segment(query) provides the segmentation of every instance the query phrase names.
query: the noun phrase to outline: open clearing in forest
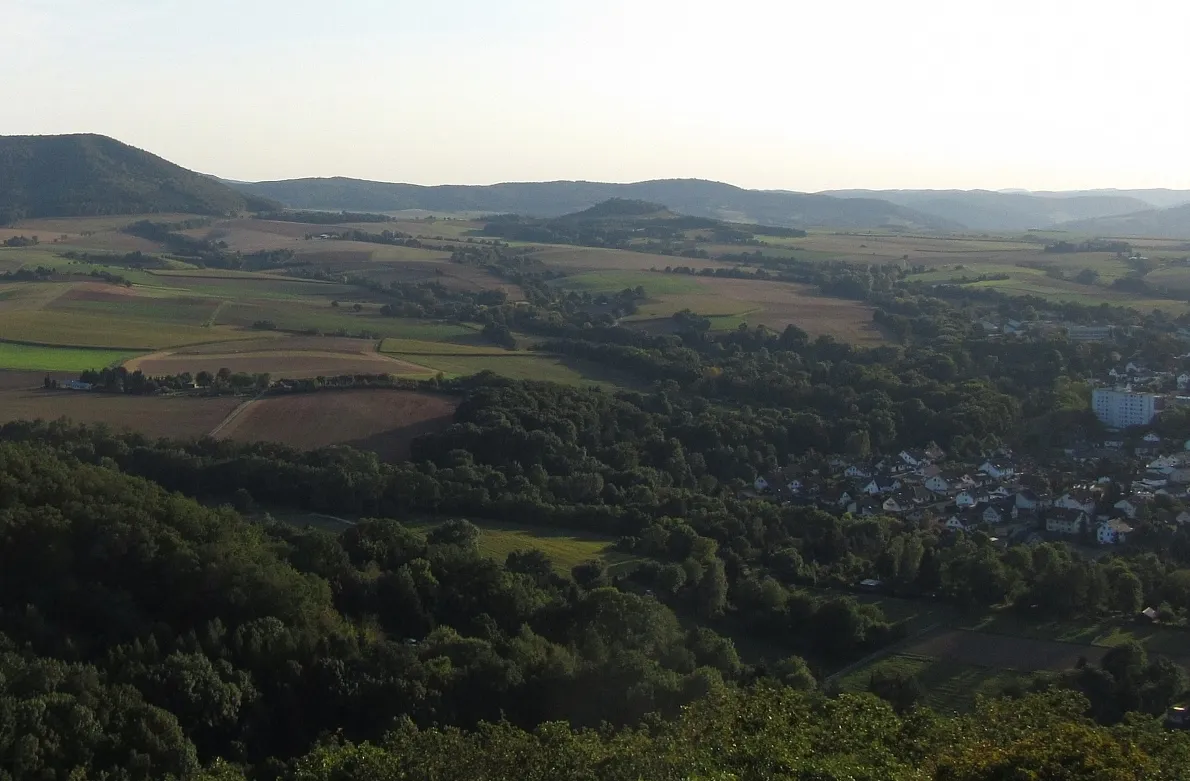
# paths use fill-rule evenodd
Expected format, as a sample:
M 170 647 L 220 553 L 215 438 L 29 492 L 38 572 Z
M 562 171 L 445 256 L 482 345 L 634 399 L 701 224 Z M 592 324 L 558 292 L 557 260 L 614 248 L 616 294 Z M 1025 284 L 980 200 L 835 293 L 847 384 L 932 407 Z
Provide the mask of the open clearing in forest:
M 491 521 L 471 521 L 482 530 L 479 545 L 481 553 L 503 564 L 510 552 L 533 549 L 540 550 L 548 556 L 559 574 L 568 575 L 574 566 L 591 559 L 602 559 L 608 563 L 610 573 L 620 573 L 631 567 L 639 558 L 613 551 L 613 538 L 584 531 L 520 525 Z M 407 525 L 428 532 L 442 521 L 407 522 Z
M 944 659 L 965 664 L 1029 672 L 1040 670 L 1061 670 L 1073 668 L 1081 657 L 1096 664 L 1107 651 L 1106 647 L 1003 634 L 997 634 L 959 629 L 943 629 L 931 633 L 908 645 L 903 651 L 910 655 Z
M 880 658 L 841 677 L 837 684 L 846 691 L 865 691 L 872 674 L 879 672 L 916 678 L 923 691 L 925 704 L 941 710 L 966 710 L 973 706 L 976 694 L 997 695 L 1009 684 L 1027 681 L 1035 672 L 1059 672 L 1072 669 L 1083 659 L 1092 664 L 1099 664 L 1110 648 L 1132 640 L 1139 642 L 1152 654 L 1161 654 L 1184 666 L 1190 663 L 1190 635 L 1181 631 L 1118 621 L 1072 624 L 1031 624 L 1006 616 L 990 616 L 976 624 L 991 629 L 986 631 L 957 628 L 941 628 L 908 640 L 896 649 L 896 653 Z M 938 617 L 947 620 L 944 610 Z
M 635 566 L 639 558 L 613 550 L 614 539 L 586 531 L 513 524 L 493 521 L 468 519 L 480 529 L 479 549 L 482 554 L 503 565 L 509 553 L 520 550 L 540 550 L 549 557 L 556 573 L 569 576 L 571 568 L 588 560 L 601 559 L 606 562 L 611 573 L 622 574 Z M 317 513 L 278 511 L 269 513 L 275 518 L 298 527 L 309 526 L 337 534 L 352 526 L 356 521 Z M 426 534 L 444 521 L 436 519 L 428 520 L 400 520 L 404 525 Z
M 1010 684 L 1027 681 L 1032 674 L 1042 671 L 1061 671 L 1071 669 L 1082 659 L 1097 665 L 1108 650 L 1107 647 L 1007 634 L 999 634 L 943 627 L 911 639 L 896 649 L 897 653 L 882 657 L 842 676 L 837 683 L 845 691 L 865 691 L 873 675 L 880 673 L 915 678 L 922 689 L 925 704 L 939 710 L 970 710 L 977 695 L 997 696 Z
M 305 450 L 310 450 L 333 445 L 346 445 L 375 453 L 384 460 L 396 461 L 408 458 L 410 442 L 417 436 L 444 428 L 452 422 L 458 399 L 421 392 L 381 389 L 327 390 L 317 392 L 265 397 L 254 402 L 219 432 L 219 437 L 244 442 L 270 441 Z
M 924 704 L 941 712 L 968 711 L 974 706 L 977 695 L 998 696 L 1009 685 L 1027 680 L 1030 674 L 989 667 L 967 664 L 958 661 L 906 654 L 897 654 L 883 658 L 871 665 L 846 675 L 837 682 L 840 689 L 849 692 L 865 692 L 874 674 L 898 675 L 904 678 L 915 678 L 922 689 Z
M 33 419 L 55 420 L 64 417 L 76 423 L 105 424 L 116 430 L 129 430 L 153 438 L 190 438 L 204 436 L 241 403 L 240 399 L 228 397 L 162 397 L 65 391 L 51 391 L 29 388 L 0 390 L 0 423 Z

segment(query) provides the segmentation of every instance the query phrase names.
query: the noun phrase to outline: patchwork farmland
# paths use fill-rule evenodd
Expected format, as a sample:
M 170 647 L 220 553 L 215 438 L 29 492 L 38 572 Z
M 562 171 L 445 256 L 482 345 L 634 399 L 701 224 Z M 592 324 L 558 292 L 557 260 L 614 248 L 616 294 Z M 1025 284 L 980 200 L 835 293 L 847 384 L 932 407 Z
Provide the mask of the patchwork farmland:
M 525 296 L 521 287 L 487 268 L 452 261 L 452 251 L 469 246 L 485 225 L 480 220 L 401 220 L 388 226 L 417 237 L 422 246 L 389 245 L 352 240 L 318 240 L 330 229 L 377 231 L 374 224 L 331 226 L 258 219 L 217 220 L 183 233 L 196 240 L 223 242 L 236 252 L 292 252 L 290 266 L 259 270 L 206 268 L 170 254 L 167 247 L 122 231 L 136 216 L 26 221 L 8 232 L 56 237 L 35 247 L 0 248 L 0 273 L 40 268 L 53 273 L 30 281 L 0 281 L 0 370 L 52 373 L 62 379 L 86 370 L 118 366 L 156 376 L 226 371 L 293 379 L 348 374 L 384 374 L 411 379 L 450 378 L 488 371 L 509 377 L 608 387 L 640 387 L 639 382 L 609 367 L 535 351 L 540 339 L 516 333 L 516 348 L 494 344 L 480 333 L 480 324 L 386 315 L 384 290 L 351 283 L 358 274 L 382 286 L 392 283 L 432 283 L 457 292 L 499 288 L 514 302 Z M 622 324 L 657 334 L 675 330 L 674 314 L 685 309 L 708 318 L 712 331 L 762 325 L 777 330 L 793 324 L 813 335 L 864 345 L 884 344 L 886 336 L 873 322 L 873 307 L 858 301 L 822 296 L 811 286 L 762 280 L 666 273 L 666 268 L 721 269 L 730 266 L 712 255 L 741 253 L 738 245 L 707 243 L 711 258 L 677 257 L 618 249 L 524 244 L 557 291 L 596 298 L 632 288 L 645 296 Z M 764 253 L 774 257 L 898 264 L 915 269 L 909 280 L 989 286 L 1061 300 L 1093 300 L 1181 312 L 1188 308 L 1177 300 L 1134 296 L 1106 286 L 1129 271 L 1123 260 L 1106 253 L 1046 254 L 1038 237 L 907 236 L 898 234 L 813 232 L 802 238 L 763 236 Z M 400 404 L 351 397 L 362 409 L 353 414 L 339 397 L 319 396 L 320 401 L 346 417 L 342 433 L 320 423 L 310 401 L 264 399 L 221 435 L 258 440 L 281 435 L 286 414 L 309 422 L 288 440 L 299 447 L 367 439 L 370 414 L 383 421 L 374 449 L 389 455 L 402 453 L 401 434 L 388 435 L 388 421 L 406 419 Z M 105 405 L 56 396 L 51 404 L 25 394 L 9 408 L 45 417 L 57 413 L 120 425 L 139 422 L 122 400 Z M 1162 265 L 1150 273 L 1154 282 L 1175 291 L 1190 274 L 1162 253 L 1179 251 L 1175 245 L 1152 246 Z M 207 433 L 220 422 L 180 411 L 179 422 L 163 428 L 189 435 Z M 1101 284 L 1088 286 L 1046 271 L 1050 267 L 1095 269 Z M 110 259 L 135 250 L 152 262 L 127 265 Z M 1003 275 L 995 281 L 970 281 L 980 273 Z M 155 215 L 153 221 L 183 220 L 186 215 Z

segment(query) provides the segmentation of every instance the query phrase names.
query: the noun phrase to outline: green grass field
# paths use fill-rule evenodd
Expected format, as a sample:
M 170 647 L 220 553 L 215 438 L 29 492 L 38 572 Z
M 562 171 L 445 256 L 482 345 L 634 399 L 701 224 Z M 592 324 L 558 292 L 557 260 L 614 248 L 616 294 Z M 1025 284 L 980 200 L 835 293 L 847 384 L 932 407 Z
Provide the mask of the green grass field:
M 0 342 L 0 369 L 14 370 L 78 372 L 112 366 L 134 356 L 136 353 L 112 350 L 51 347 L 44 347 Z
M 607 562 L 612 572 L 620 572 L 631 567 L 638 558 L 611 550 L 612 539 L 586 532 L 522 526 L 490 521 L 472 521 L 481 529 L 480 551 L 486 556 L 503 563 L 509 554 L 517 550 L 538 549 L 548 556 L 559 574 L 568 574 L 574 566 L 588 560 L 601 558 Z M 427 531 L 437 525 L 437 520 L 408 524 Z
M 519 550 L 537 549 L 546 554 L 559 574 L 568 575 L 573 567 L 587 560 L 604 559 L 613 573 L 622 572 L 632 567 L 638 558 L 612 550 L 612 538 L 582 531 L 525 526 L 492 521 L 473 521 L 481 531 L 479 550 L 486 556 L 501 563 L 505 561 L 509 553 Z M 281 512 L 272 514 L 277 519 L 299 527 L 310 526 L 336 534 L 350 527 L 352 522 L 317 513 Z M 440 524 L 442 520 L 402 520 L 403 524 L 424 534 Z

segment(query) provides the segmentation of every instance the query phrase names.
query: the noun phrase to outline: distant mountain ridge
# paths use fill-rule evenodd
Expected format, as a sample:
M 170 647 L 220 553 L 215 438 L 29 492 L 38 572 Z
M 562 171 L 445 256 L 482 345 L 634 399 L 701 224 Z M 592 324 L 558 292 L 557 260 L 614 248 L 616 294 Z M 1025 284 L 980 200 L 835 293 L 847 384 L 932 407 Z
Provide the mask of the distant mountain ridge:
M 270 201 L 237 191 L 218 181 L 176 165 L 154 155 L 100 135 L 83 134 L 58 136 L 0 136 L 0 224 L 24 218 L 179 212 L 212 215 L 227 215 L 269 208 Z
M 390 212 L 412 210 L 514 214 L 535 218 L 554 218 L 618 200 L 660 205 L 673 214 L 730 222 L 789 228 L 829 228 L 850 230 L 959 231 L 1014 231 L 1054 229 L 1114 235 L 1190 238 L 1190 190 L 1153 189 L 1052 192 L 967 190 L 841 190 L 812 193 L 752 190 L 701 179 L 667 179 L 624 184 L 575 181 L 426 186 L 342 178 L 298 179 L 256 183 L 224 180 L 190 171 L 154 155 L 98 134 L 53 136 L 0 136 L 0 225 L 28 217 L 56 217 L 173 212 L 222 216 L 287 208 L 323 211 Z
M 748 222 L 785 227 L 830 227 L 852 229 L 900 228 L 914 230 L 951 230 L 963 227 L 952 221 L 877 199 L 842 199 L 825 195 L 748 190 L 727 184 L 697 179 L 658 180 L 626 184 L 574 181 L 428 186 L 339 178 L 301 179 L 231 185 L 238 190 L 281 202 L 290 208 L 384 212 L 411 210 L 458 212 L 514 213 L 534 217 L 555 217 L 584 210 L 614 198 L 663 204 L 675 213 L 735 222 Z
M 1050 198 L 1064 198 L 1090 196 L 1121 196 L 1140 200 L 1155 208 L 1167 208 L 1184 204 L 1190 203 L 1190 190 L 1180 190 L 1164 188 L 1132 189 L 1100 188 L 1102 189 L 1063 191 L 1024 191 L 1033 195 Z
M 937 217 L 959 223 L 972 230 L 997 231 L 1018 231 L 1050 228 L 1067 222 L 1134 213 L 1153 208 L 1153 204 L 1142 199 L 1121 194 L 1091 194 L 1049 195 L 1021 192 L 998 192 L 983 190 L 837 190 L 824 193 L 843 198 L 877 198 Z
M 1063 223 L 1058 228 L 1075 233 L 1091 233 L 1102 236 L 1190 239 L 1190 204 L 1161 209 L 1151 209 L 1126 215 L 1106 217 Z

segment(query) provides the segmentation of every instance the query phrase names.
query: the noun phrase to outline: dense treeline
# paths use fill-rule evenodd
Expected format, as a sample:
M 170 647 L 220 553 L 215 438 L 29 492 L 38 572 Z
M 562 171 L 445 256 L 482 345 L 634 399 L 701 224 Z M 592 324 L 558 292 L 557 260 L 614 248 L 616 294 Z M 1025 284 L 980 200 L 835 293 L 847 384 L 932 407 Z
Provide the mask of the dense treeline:
M 1161 605 L 1171 618 L 1190 609 L 1190 532 L 1155 527 L 1138 538 L 1140 554 L 1086 562 L 1059 545 L 1001 550 L 984 536 L 943 536 L 909 522 L 882 518 L 843 518 L 806 507 L 778 505 L 738 493 L 755 475 L 777 463 L 778 445 L 798 432 L 776 414 L 735 413 L 710 405 L 682 404 L 666 393 L 618 395 L 480 377 L 473 380 L 452 427 L 414 442 L 414 464 L 381 464 L 371 455 L 342 451 L 302 454 L 277 446 L 206 442 L 161 445 L 50 426 L 7 425 L 4 436 L 51 442 L 91 461 L 101 452 L 125 470 L 194 496 L 226 499 L 242 489 L 264 504 L 325 512 L 398 517 L 409 514 L 459 515 L 595 531 L 621 538 L 620 548 L 662 563 L 662 568 L 643 567 L 632 577 L 677 607 L 716 615 L 726 611 L 809 655 L 858 653 L 891 637 L 881 615 L 839 603 L 848 641 L 840 644 L 817 624 L 818 601 L 805 602 L 799 588 L 828 585 L 849 586 L 863 578 L 878 577 L 906 594 L 932 594 L 966 608 L 1009 604 L 1057 617 L 1132 613 L 1144 605 Z M 806 642 L 801 633 L 809 626 L 820 639 Z
M 901 717 L 874 698 L 851 696 L 833 699 L 762 687 L 745 693 L 726 693 L 701 700 L 675 720 L 637 731 L 575 732 L 562 725 L 547 725 L 531 733 L 501 724 L 474 733 L 401 727 L 380 744 L 331 743 L 297 762 L 295 781 L 416 778 L 431 781 L 465 778 L 506 781 L 549 781 L 560 778 L 636 781 L 643 779 L 861 779 L 885 781 L 996 781 L 1000 779 L 1095 779 L 1099 781 L 1160 781 L 1183 778 L 1189 743 L 1184 735 L 1168 735 L 1150 722 L 1137 722 L 1109 729 L 1094 726 L 1079 716 L 1083 703 L 1071 696 L 1036 696 L 1021 700 L 989 702 L 967 717 L 941 718 L 919 711 Z
M 778 445 L 797 450 L 781 412 L 719 407 L 664 387 L 652 394 L 603 392 L 480 377 L 452 384 L 466 395 L 452 428 L 417 440 L 412 464 L 382 464 L 372 455 L 340 448 L 304 454 L 271 444 L 171 443 L 55 424 L 8 424 L 0 432 L 0 756 L 23 777 L 74 772 L 118 778 L 187 777 L 222 758 L 261 778 L 373 778 L 384 772 L 455 778 L 465 759 L 497 778 L 512 771 L 498 758 L 513 750 L 522 769 L 565 756 L 602 777 L 645 772 L 656 745 L 684 746 L 694 728 L 703 741 L 753 736 L 761 713 L 796 719 L 756 750 L 758 778 L 776 755 L 789 767 L 862 769 L 884 779 L 923 765 L 918 751 L 874 753 L 873 718 L 903 750 L 907 735 L 949 748 L 928 752 L 938 777 L 957 778 L 959 766 L 993 773 L 1063 761 L 1049 753 L 1068 736 L 1116 747 L 1151 779 L 1188 749 L 1133 717 L 1109 732 L 1082 720 L 1081 712 L 1112 724 L 1129 712 L 1157 713 L 1185 688 L 1185 673 L 1129 650 L 1037 686 L 1074 688 L 1085 702 L 1058 695 L 993 706 L 1060 732 L 998 731 L 1001 751 L 989 760 L 984 742 L 968 743 L 966 721 L 916 713 L 899 717 L 874 700 L 796 695 L 779 690 L 736 691 L 759 677 L 812 689 L 814 668 L 860 656 L 900 636 L 876 608 L 822 589 L 877 576 L 904 594 L 932 594 L 965 607 L 1012 603 L 1031 614 L 1058 617 L 1127 613 L 1162 600 L 1171 614 L 1190 608 L 1190 574 L 1178 553 L 1083 561 L 1062 545 L 998 549 L 983 535 L 948 537 L 890 518 L 851 518 L 739 496 L 738 487 L 775 461 Z M 335 535 L 272 523 L 248 524 L 220 500 L 366 517 L 467 516 L 600 531 L 621 537 L 616 547 L 644 559 L 634 572 L 614 578 L 594 561 L 561 578 L 540 552 L 517 552 L 501 565 L 481 556 L 475 526 L 450 520 L 423 534 L 390 520 L 365 520 Z M 806 657 L 750 668 L 714 627 L 738 631 Z M 868 725 L 855 750 L 834 752 L 810 736 L 855 722 Z M 669 720 L 643 732 L 572 733 L 605 722 L 632 728 L 654 712 Z M 740 756 L 730 750 L 703 767 L 739 771 Z M 235 779 L 240 770 L 220 763 L 209 772 Z M 1183 534 L 1165 544 L 1190 552 Z M 165 492 L 161 487 L 204 500 L 207 506 Z M 691 744 L 677 765 L 699 755 Z M 506 725 L 470 731 L 483 721 Z
M 478 553 L 476 528 L 462 520 L 444 523 L 423 536 L 391 521 L 365 521 L 336 535 L 273 524 L 251 525 L 227 508 L 212 510 L 105 466 L 84 465 L 39 446 L 0 444 L 0 763 L 21 778 L 84 775 L 150 779 L 190 776 L 200 763 L 220 757 L 263 767 L 305 751 L 320 734 L 334 732 L 352 740 L 378 738 L 401 718 L 425 727 L 435 724 L 468 727 L 502 718 L 525 727 L 560 718 L 578 726 L 635 723 L 650 712 L 675 714 L 679 706 L 749 675 L 729 642 L 705 629 L 685 631 L 671 611 L 651 599 L 607 587 L 601 579 L 575 582 L 555 574 L 549 560 L 534 552 L 513 554 L 503 567 Z

